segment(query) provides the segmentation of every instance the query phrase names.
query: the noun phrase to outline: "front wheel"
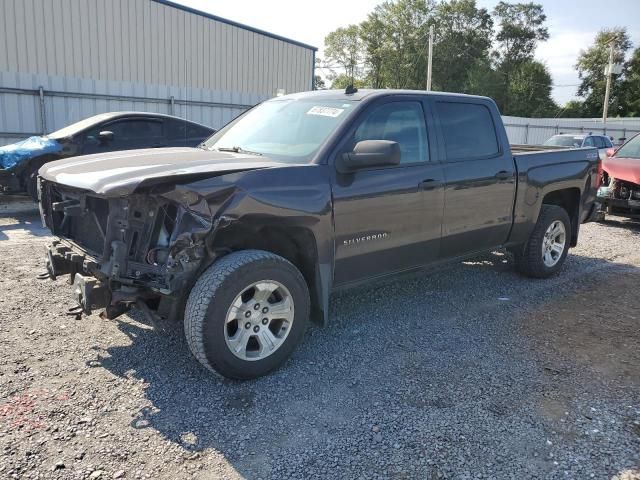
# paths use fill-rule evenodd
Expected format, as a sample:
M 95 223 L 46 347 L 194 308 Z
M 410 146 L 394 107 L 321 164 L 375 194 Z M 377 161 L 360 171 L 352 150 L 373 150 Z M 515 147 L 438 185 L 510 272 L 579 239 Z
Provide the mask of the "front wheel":
M 566 258 L 571 240 L 571 223 L 567 212 L 561 207 L 553 205 L 543 205 L 537 222 L 525 248 L 523 253 L 516 255 L 516 262 L 519 271 L 528 276 L 539 278 L 546 278 L 558 272 L 562 266 Z
M 310 301 L 306 282 L 297 268 L 284 258 L 265 251 L 247 250 L 229 254 L 216 262 L 203 272 L 189 296 L 185 309 L 184 324 L 187 342 L 192 353 L 204 366 L 229 378 L 248 379 L 261 376 L 280 366 L 291 354 L 304 335 L 308 321 Z

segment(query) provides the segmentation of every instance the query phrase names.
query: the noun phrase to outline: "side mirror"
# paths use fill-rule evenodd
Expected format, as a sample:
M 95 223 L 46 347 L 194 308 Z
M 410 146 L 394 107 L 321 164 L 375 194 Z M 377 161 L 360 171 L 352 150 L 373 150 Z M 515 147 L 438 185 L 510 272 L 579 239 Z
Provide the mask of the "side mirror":
M 612 157 L 615 153 L 616 149 L 614 148 L 608 148 L 606 151 L 606 156 L 608 157 Z
M 385 140 L 365 140 L 357 143 L 353 151 L 345 153 L 338 157 L 336 166 L 337 170 L 343 173 L 348 173 L 360 169 L 382 166 L 391 166 L 400 164 L 401 153 L 399 143 Z
M 111 131 L 100 131 L 98 135 L 98 139 L 100 143 L 105 143 L 113 141 L 114 137 L 114 133 Z

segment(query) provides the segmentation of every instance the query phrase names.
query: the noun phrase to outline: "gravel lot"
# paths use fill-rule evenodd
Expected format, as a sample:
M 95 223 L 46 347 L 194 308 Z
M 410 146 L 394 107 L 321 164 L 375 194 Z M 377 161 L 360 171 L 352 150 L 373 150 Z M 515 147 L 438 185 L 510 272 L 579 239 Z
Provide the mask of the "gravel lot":
M 0 207 L 0 478 L 150 478 L 154 479 L 275 478 L 375 478 L 466 479 L 477 478 L 640 479 L 640 225 L 620 219 L 584 226 L 579 247 L 572 250 L 561 276 L 539 282 L 517 276 L 507 255 L 497 253 L 457 265 L 449 270 L 334 296 L 329 328 L 312 328 L 291 361 L 267 378 L 242 383 L 216 379 L 190 357 L 179 323 L 165 322 L 155 331 L 135 312 L 110 322 L 93 315 L 78 321 L 64 313 L 71 304 L 67 282 L 37 281 L 34 276 L 42 270 L 42 250 L 49 239 L 31 205 L 14 203 Z

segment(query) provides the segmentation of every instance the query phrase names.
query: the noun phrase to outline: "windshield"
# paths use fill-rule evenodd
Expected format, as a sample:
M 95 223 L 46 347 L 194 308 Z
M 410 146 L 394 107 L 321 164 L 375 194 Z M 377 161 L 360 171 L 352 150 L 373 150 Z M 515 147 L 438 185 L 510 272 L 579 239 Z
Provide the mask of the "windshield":
M 53 139 L 58 139 L 71 136 L 102 121 L 106 120 L 112 117 L 112 114 L 108 113 L 97 115 L 84 119 L 53 132 L 46 136 Z
M 615 156 L 620 157 L 640 159 L 640 134 L 630 140 L 616 151 Z
M 551 146 L 578 147 L 581 147 L 583 141 L 583 137 L 578 137 L 563 135 L 558 135 L 550 138 L 544 142 L 544 145 Z
M 276 99 L 261 104 L 250 110 L 205 141 L 203 147 L 209 149 L 228 150 L 266 155 L 272 158 L 292 163 L 308 163 L 320 147 L 334 130 L 347 118 L 355 105 L 354 101 L 310 99 L 301 100 L 287 99 Z

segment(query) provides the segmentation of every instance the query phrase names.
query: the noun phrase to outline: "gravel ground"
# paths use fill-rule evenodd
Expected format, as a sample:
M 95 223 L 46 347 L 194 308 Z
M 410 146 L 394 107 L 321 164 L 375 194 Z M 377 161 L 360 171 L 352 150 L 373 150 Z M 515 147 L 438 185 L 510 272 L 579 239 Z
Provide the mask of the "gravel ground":
M 584 226 L 579 247 L 573 250 L 560 276 L 538 282 L 515 274 L 510 257 L 498 252 L 436 273 L 334 296 L 329 328 L 310 328 L 303 344 L 284 367 L 264 379 L 236 383 L 214 377 L 190 357 L 178 323 L 165 322 L 155 331 L 135 312 L 110 322 L 93 315 L 78 321 L 63 314 L 71 304 L 66 281 L 37 281 L 34 276 L 42 270 L 42 249 L 49 239 L 32 207 L 14 204 L 0 208 L 0 478 L 150 478 L 155 479 L 274 478 L 384 478 L 395 479 L 548 478 L 569 479 L 606 478 L 640 479 L 640 299 L 637 294 L 640 277 L 640 225 L 619 219 Z

